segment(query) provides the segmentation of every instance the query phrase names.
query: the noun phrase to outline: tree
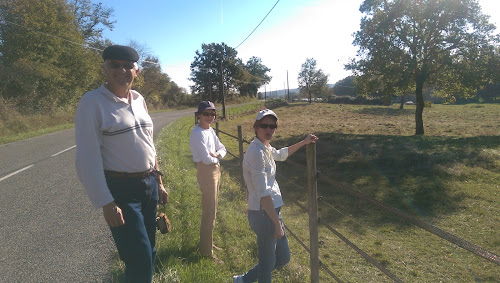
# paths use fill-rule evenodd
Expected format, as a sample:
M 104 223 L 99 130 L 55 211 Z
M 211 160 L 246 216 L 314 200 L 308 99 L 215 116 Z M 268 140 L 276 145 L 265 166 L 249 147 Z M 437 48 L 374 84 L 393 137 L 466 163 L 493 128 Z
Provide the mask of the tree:
M 153 56 L 149 56 L 142 61 L 141 70 L 134 84 L 136 88 L 145 98 L 149 106 L 156 108 L 160 108 L 166 105 L 170 107 L 178 106 L 182 101 L 186 92 L 170 79 L 170 78 L 166 73 L 162 72 L 158 58 Z
M 333 93 L 338 96 L 349 96 L 353 97 L 357 96 L 357 95 L 354 82 L 354 76 L 349 76 L 345 78 L 336 82 L 334 86 L 333 87 Z
M 102 32 L 107 28 L 113 31 L 114 23 L 117 21 L 110 21 L 114 11 L 113 8 L 104 7 L 101 3 L 93 3 L 89 0 L 67 0 L 68 7 L 73 15 L 75 19 L 74 23 L 85 41 L 89 43 L 94 43 L 100 41 L 102 38 Z
M 0 5 L 0 61 L 4 70 L 9 70 L 0 74 L 1 95 L 5 98 L 13 100 L 26 111 L 34 111 L 51 110 L 57 107 L 69 105 L 75 105 L 79 97 L 100 78 L 99 55 L 93 51 L 85 48 L 83 38 L 74 24 L 75 19 L 72 14 L 68 12 L 68 7 L 65 1 L 61 0 L 46 1 L 40 0 L 3 0 Z
M 454 96 L 470 96 L 475 94 L 478 88 L 486 84 L 489 76 L 488 67 L 497 39 L 493 36 L 494 26 L 488 22 L 488 16 L 482 15 L 480 7 L 476 0 L 364 0 L 359 9 L 364 15 L 361 21 L 360 30 L 355 33 L 354 45 L 359 46 L 358 59 L 345 66 L 359 76 L 360 88 L 366 91 L 380 91 L 387 96 L 404 93 L 407 89 L 414 89 L 417 105 L 415 115 L 416 135 L 423 135 L 424 131 L 422 115 L 424 107 L 423 91 L 426 86 L 434 85 L 435 94 L 450 98 Z
M 317 70 L 316 67 L 317 63 L 315 59 L 311 58 L 307 58 L 305 63 L 302 64 L 301 70 L 298 76 L 298 82 L 299 88 L 301 92 L 306 92 L 309 97 L 309 103 L 312 103 L 312 95 L 314 92 L 317 96 L 326 92 L 327 89 L 328 75 L 325 75 L 321 69 Z
M 242 66 L 243 71 L 241 77 L 237 79 L 239 79 L 238 89 L 242 95 L 246 94 L 252 97 L 256 97 L 258 90 L 261 86 L 270 82 L 271 78 L 267 73 L 270 72 L 270 69 L 262 64 L 261 58 L 253 56 L 247 61 L 246 65 Z
M 236 78 L 240 77 L 242 72 L 241 60 L 237 58 L 237 52 L 234 48 L 230 47 L 224 43 L 218 44 L 213 43 L 209 44 L 202 44 L 202 51 L 197 50 L 194 60 L 191 64 L 191 76 L 190 80 L 194 82 L 192 89 L 192 93 L 199 96 L 204 100 L 210 100 L 214 102 L 222 102 L 223 112 L 223 117 L 225 117 L 225 102 L 224 91 L 228 92 L 236 88 L 237 83 Z
M 162 73 L 160 65 L 158 64 L 159 60 L 154 57 L 146 57 L 141 65 L 142 67 L 137 78 L 137 84 L 135 84 L 136 89 L 144 96 L 148 104 L 154 107 L 159 107 L 163 102 L 167 100 L 162 96 L 166 96 L 167 91 L 170 87 L 170 79 L 167 74 Z

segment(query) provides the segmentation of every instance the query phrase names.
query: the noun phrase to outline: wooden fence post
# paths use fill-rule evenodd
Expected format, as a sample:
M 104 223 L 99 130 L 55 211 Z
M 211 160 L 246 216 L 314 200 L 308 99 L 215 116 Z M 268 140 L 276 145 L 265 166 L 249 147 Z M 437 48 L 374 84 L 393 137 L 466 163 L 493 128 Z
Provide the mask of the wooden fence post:
M 216 136 L 219 137 L 219 122 L 216 122 Z
M 310 239 L 310 257 L 311 279 L 312 283 L 319 283 L 319 248 L 318 229 L 318 225 L 317 180 L 316 155 L 316 143 L 311 143 L 306 146 L 307 168 L 308 181 L 309 199 L 309 217 Z
M 194 125 L 196 126 L 198 123 L 198 119 L 195 111 L 194 118 Z
M 242 171 L 243 169 L 242 167 L 244 154 L 243 149 L 243 145 L 242 130 L 242 126 L 240 125 L 239 124 L 237 128 L 238 130 L 238 139 L 239 147 L 240 165 Z

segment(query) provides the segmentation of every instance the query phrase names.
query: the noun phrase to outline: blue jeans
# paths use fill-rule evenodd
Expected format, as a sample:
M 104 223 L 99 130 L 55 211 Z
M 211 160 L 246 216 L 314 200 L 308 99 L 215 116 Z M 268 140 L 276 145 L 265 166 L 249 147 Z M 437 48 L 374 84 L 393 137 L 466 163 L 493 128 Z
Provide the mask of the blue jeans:
M 258 280 L 259 283 L 264 283 L 271 282 L 271 274 L 274 269 L 278 269 L 287 264 L 290 259 L 290 253 L 286 234 L 279 240 L 274 237 L 274 225 L 264 210 L 254 211 L 256 210 L 248 210 L 248 217 L 250 225 L 257 236 L 258 256 L 258 264 L 247 272 L 243 277 L 243 282 L 254 282 Z M 285 230 L 279 207 L 275 210 L 277 211 L 279 218 L 284 232 Z
M 110 227 L 120 258 L 125 264 L 125 282 L 151 282 L 153 274 L 156 253 L 155 244 L 156 222 L 156 209 L 158 201 L 158 184 L 154 174 L 144 178 L 106 178 L 108 187 L 117 204 L 122 211 L 125 224 L 119 227 Z

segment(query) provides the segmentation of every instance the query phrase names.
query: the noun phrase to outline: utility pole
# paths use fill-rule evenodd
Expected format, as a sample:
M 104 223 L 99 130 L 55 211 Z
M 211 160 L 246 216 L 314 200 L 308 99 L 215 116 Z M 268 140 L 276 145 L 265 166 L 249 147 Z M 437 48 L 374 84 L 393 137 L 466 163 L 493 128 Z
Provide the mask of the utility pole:
M 289 86 L 288 73 L 288 69 L 287 72 L 287 97 L 289 103 L 290 101 Z
M 225 105 L 224 88 L 224 84 L 223 67 L 223 51 L 225 50 L 221 50 L 221 89 L 222 101 L 223 117 L 225 120 L 226 116 Z
M 211 77 L 211 71 L 210 69 L 208 73 L 209 75 L 209 96 L 212 102 L 215 102 L 213 95 L 212 97 L 212 92 Z

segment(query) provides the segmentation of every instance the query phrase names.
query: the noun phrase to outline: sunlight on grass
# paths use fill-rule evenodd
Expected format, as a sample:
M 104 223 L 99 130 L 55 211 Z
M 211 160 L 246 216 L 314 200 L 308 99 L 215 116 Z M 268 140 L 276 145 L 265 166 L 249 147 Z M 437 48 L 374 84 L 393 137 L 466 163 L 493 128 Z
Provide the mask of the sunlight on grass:
M 425 137 L 413 137 L 414 109 L 399 110 L 394 107 L 382 107 L 320 104 L 293 104 L 273 109 L 281 119 L 276 138 L 272 143 L 277 148 L 297 142 L 310 132 L 318 134 L 320 139 L 317 145 L 317 166 L 321 173 L 356 190 L 498 254 L 500 250 L 499 230 L 500 224 L 500 157 L 498 105 L 486 105 L 482 107 L 438 105 L 424 111 Z M 201 213 L 200 194 L 196 179 L 196 171 L 189 149 L 189 135 L 193 126 L 192 118 L 188 117 L 172 123 L 160 134 L 157 145 L 165 183 L 170 193 L 170 203 L 162 209 L 172 221 L 173 231 L 164 235 L 157 233 L 158 256 L 154 282 L 231 282 L 232 275 L 244 273 L 257 262 L 255 237 L 248 224 L 246 216 L 246 189 L 242 184 L 239 160 L 229 155 L 221 162 L 223 171 L 214 241 L 223 250 L 214 252 L 224 263 L 220 264 L 198 256 L 199 225 Z M 331 226 L 405 282 L 499 282 L 500 278 L 496 265 L 376 207 L 318 181 L 318 193 L 322 197 L 318 207 L 322 222 Z M 370 264 L 325 227 L 320 226 L 320 260 L 338 277 L 347 282 L 392 282 L 387 276 Z M 309 236 L 308 216 L 297 204 L 308 207 L 306 173 L 285 163 L 278 163 L 278 181 L 284 197 L 283 216 L 288 227 L 307 247 Z M 309 282 L 309 255 L 299 242 L 288 234 L 292 259 L 284 269 L 273 272 L 273 282 Z M 252 127 L 256 113 L 245 115 L 246 109 L 219 124 L 220 129 L 236 136 L 238 124 L 242 126 L 244 140 L 250 141 L 254 135 Z M 233 139 L 221 133 L 220 138 L 231 153 L 238 155 L 238 143 Z M 300 150 L 290 159 L 305 165 L 305 150 Z M 329 274 L 320 269 L 320 282 L 333 282 Z M 120 271 L 113 276 L 119 282 Z

